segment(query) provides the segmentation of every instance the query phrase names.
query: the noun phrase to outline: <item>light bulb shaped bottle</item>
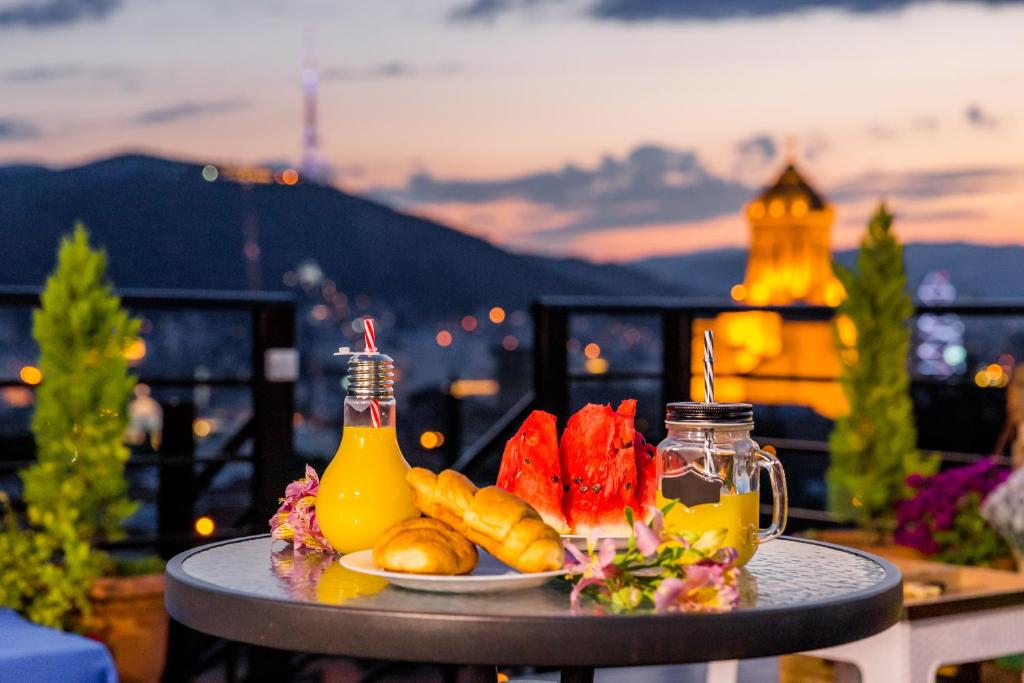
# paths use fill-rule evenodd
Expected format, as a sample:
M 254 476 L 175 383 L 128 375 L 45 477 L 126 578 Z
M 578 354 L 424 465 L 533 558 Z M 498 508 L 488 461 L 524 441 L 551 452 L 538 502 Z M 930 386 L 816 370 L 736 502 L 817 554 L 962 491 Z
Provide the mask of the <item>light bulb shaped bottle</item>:
M 348 393 L 344 405 L 344 424 L 341 442 L 333 459 L 321 478 L 316 506 L 317 518 L 321 531 L 337 552 L 345 554 L 371 548 L 384 531 L 397 522 L 420 516 L 413 503 L 411 491 L 405 479 L 409 467 L 399 447 L 395 426 L 396 415 L 393 388 L 394 363 L 390 357 L 377 353 L 355 354 L 349 361 Z M 374 403 L 379 409 L 379 425 L 374 417 Z

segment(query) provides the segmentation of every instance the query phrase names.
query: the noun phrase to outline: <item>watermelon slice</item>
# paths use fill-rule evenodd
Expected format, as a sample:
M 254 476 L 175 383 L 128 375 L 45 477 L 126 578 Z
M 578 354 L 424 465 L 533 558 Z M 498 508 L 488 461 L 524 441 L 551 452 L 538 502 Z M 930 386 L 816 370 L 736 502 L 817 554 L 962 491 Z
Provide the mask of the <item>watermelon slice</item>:
M 638 512 L 636 493 L 637 471 L 634 445 L 635 435 L 634 420 L 636 401 L 631 399 L 622 402 L 616 412 L 607 405 L 588 404 L 570 418 L 562 437 L 560 451 L 564 485 L 563 509 L 574 534 L 588 535 L 594 533 L 608 536 L 629 535 L 629 528 L 625 519 L 624 510 L 628 505 Z
M 569 527 L 562 511 L 563 490 L 555 416 L 535 409 L 528 417 L 515 435 L 507 442 L 501 462 L 496 485 L 520 498 L 536 509 L 545 522 L 561 533 L 568 533 Z
M 638 514 L 647 519 L 650 515 L 650 506 L 657 506 L 658 475 L 657 460 L 656 456 L 657 450 L 654 445 L 647 443 L 641 432 L 636 432 L 635 443 L 635 459 L 637 475 L 636 499 Z

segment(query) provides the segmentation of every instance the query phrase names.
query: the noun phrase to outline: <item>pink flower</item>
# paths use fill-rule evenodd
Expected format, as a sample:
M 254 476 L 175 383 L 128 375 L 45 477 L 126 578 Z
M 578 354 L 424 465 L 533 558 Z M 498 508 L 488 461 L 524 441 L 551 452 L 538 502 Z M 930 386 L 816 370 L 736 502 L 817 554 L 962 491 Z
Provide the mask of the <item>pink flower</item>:
M 655 608 L 659 611 L 667 611 L 677 604 L 679 596 L 685 586 L 685 582 L 681 578 L 671 577 L 663 580 L 654 593 Z
M 655 608 L 660 611 L 715 612 L 731 610 L 738 601 L 738 591 L 736 587 L 737 570 L 729 567 L 709 562 L 691 565 L 686 568 L 685 578 L 670 577 L 662 581 L 654 595 Z
M 286 488 L 285 497 L 280 499 L 281 504 L 278 510 L 269 520 L 271 535 L 274 539 L 290 541 L 295 552 L 305 549 L 321 552 L 333 552 L 333 548 L 323 535 L 316 518 L 316 496 L 318 492 L 319 480 L 316 471 L 307 464 L 304 477 L 289 484 Z
M 287 507 L 283 505 L 269 520 L 271 536 L 275 539 L 282 540 L 291 541 L 294 536 L 294 529 L 288 522 L 291 511 L 285 508 Z
M 571 574 L 577 574 L 581 576 L 574 587 L 570 597 L 571 606 L 575 609 L 579 604 L 579 596 L 584 589 L 591 585 L 603 583 L 609 575 L 614 573 L 617 569 L 612 565 L 616 555 L 615 542 L 607 538 L 602 541 L 598 552 L 594 552 L 595 539 L 591 537 L 587 541 L 587 556 L 571 543 L 566 542 L 565 547 L 576 562 L 566 564 L 566 570 Z
M 305 467 L 305 476 L 291 483 L 286 487 L 285 498 L 295 500 L 299 499 L 305 496 L 316 496 L 318 491 L 319 481 L 317 473 L 308 463 Z
M 653 508 L 652 519 L 649 525 L 640 520 L 634 521 L 633 530 L 637 548 L 645 558 L 650 558 L 656 555 L 662 542 L 663 518 L 661 511 L 657 508 Z

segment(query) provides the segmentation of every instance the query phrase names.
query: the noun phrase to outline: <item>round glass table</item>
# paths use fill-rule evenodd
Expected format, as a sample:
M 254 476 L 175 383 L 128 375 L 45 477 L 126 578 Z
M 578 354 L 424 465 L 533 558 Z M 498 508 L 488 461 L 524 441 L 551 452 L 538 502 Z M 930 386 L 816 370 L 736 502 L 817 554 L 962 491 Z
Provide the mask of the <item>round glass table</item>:
M 740 577 L 740 606 L 731 612 L 712 614 L 638 612 L 606 615 L 585 606 L 574 613 L 569 606 L 569 584 L 557 578 L 542 587 L 507 593 L 460 595 L 416 592 L 388 585 L 382 580 L 355 573 L 340 566 L 334 556 L 296 553 L 286 544 L 262 535 L 196 547 L 173 558 L 167 566 L 166 607 L 172 617 L 190 628 L 230 640 L 286 650 L 374 659 L 467 665 L 471 680 L 494 682 L 495 664 L 562 667 L 563 680 L 588 681 L 595 667 L 701 662 L 777 655 L 827 647 L 858 640 L 883 631 L 899 619 L 902 606 L 901 574 L 890 562 L 856 550 L 802 539 L 782 538 L 762 545 Z

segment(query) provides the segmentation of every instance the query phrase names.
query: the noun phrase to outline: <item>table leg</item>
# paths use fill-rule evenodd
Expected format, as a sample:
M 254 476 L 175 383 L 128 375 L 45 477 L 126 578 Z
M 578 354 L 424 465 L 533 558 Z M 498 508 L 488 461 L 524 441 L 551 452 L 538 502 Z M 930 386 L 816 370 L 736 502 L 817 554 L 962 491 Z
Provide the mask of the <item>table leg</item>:
M 594 667 L 562 667 L 560 677 L 560 683 L 593 683 L 595 671 Z
M 497 679 L 497 670 L 495 666 L 468 665 L 463 668 L 463 676 L 462 678 L 465 683 L 496 683 Z

